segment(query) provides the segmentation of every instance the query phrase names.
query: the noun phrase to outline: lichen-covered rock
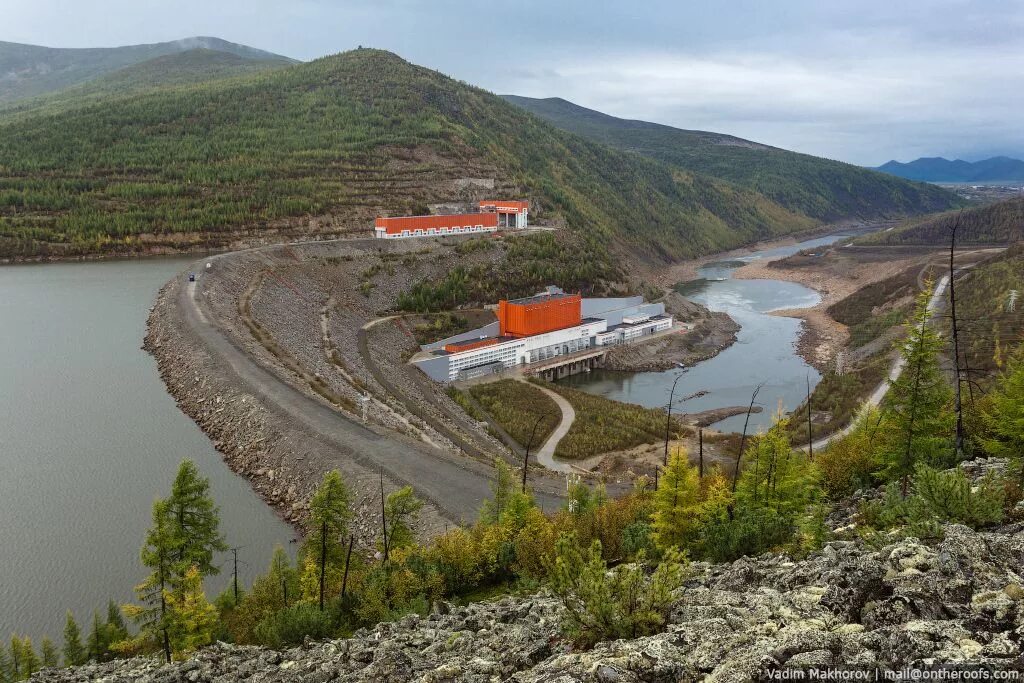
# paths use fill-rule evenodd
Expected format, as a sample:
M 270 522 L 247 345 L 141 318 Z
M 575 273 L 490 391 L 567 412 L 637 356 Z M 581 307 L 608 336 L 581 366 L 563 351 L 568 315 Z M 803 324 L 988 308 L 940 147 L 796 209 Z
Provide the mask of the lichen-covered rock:
M 664 634 L 601 643 L 582 652 L 561 637 L 558 625 L 562 607 L 547 593 L 455 607 L 442 602 L 430 615 L 408 617 L 357 632 L 351 639 L 320 643 L 278 652 L 219 643 L 184 661 L 165 666 L 155 659 L 136 659 L 40 672 L 34 681 L 176 682 L 283 681 L 405 682 L 628 683 L 702 680 L 724 682 L 747 681 L 768 671 L 847 665 L 893 669 L 944 663 L 1024 670 L 1024 612 L 1020 609 L 1024 596 L 1024 529 L 1011 525 L 997 532 L 980 533 L 963 526 L 947 526 L 942 542 L 931 544 L 908 538 L 876 551 L 850 540 L 829 543 L 819 553 L 800 561 L 772 554 L 721 565 L 695 563 L 691 577 L 679 592 Z

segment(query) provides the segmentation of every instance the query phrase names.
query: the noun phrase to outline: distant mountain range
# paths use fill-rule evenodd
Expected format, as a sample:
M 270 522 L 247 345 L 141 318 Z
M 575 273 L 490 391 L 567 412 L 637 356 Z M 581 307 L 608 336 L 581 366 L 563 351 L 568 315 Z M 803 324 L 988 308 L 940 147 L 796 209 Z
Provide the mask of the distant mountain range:
M 922 158 L 906 163 L 898 162 L 894 160 L 880 166 L 876 170 L 907 179 L 930 182 L 963 182 L 961 183 L 1024 180 L 1024 161 L 1004 156 L 999 156 L 975 162 L 969 162 L 957 159 L 952 161 L 941 157 Z
M 54 92 L 95 79 L 123 68 L 165 56 L 200 49 L 228 53 L 247 60 L 294 64 L 295 60 L 258 49 L 212 37 L 192 37 L 168 42 L 107 48 L 54 48 L 0 41 L 0 105 Z

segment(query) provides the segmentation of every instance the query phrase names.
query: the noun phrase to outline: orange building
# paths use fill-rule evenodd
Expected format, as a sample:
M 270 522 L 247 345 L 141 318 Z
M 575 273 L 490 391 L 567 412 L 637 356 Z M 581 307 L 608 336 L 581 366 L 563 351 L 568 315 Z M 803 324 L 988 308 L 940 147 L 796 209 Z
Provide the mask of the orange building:
M 581 310 L 581 295 L 555 292 L 512 300 L 500 300 L 498 307 L 498 316 L 500 336 L 525 337 L 580 325 L 582 321 Z
M 475 213 L 473 214 L 438 215 L 399 217 L 377 217 L 375 224 L 375 237 L 382 238 L 419 237 L 493 232 L 498 230 L 498 213 Z

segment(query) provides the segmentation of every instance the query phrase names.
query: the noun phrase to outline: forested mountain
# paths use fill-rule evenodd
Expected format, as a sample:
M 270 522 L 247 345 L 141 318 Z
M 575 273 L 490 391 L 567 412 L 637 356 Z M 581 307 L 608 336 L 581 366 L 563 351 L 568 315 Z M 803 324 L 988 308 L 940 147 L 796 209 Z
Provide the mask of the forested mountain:
M 1024 161 L 1003 156 L 998 156 L 976 162 L 969 162 L 958 159 L 951 161 L 941 157 L 921 158 L 904 164 L 893 160 L 877 168 L 877 170 L 904 178 L 932 182 L 964 182 L 962 183 L 1024 180 Z
M 596 260 L 611 250 L 656 260 L 684 257 L 813 226 L 813 220 L 785 209 L 756 193 L 717 179 L 700 176 L 568 134 L 488 93 L 378 50 L 357 50 L 304 64 L 182 88 L 159 89 L 58 111 L 0 117 L 0 194 L 0 256 L 64 255 L 103 252 L 150 252 L 158 249 L 218 246 L 271 231 L 278 237 L 312 233 L 335 234 L 348 230 L 367 231 L 375 214 L 420 211 L 426 203 L 471 196 L 472 179 L 495 178 L 498 192 L 513 192 L 530 198 L 536 217 L 564 223 Z
M 67 108 L 80 107 L 106 99 L 135 96 L 142 91 L 163 88 L 191 87 L 208 81 L 245 75 L 288 66 L 296 62 L 283 58 L 254 59 L 227 52 L 202 48 L 194 49 L 158 57 L 120 69 L 81 84 L 69 87 L 50 94 L 20 100 L 0 106 L 0 117 L 45 111 L 51 113 Z
M 863 242 L 895 244 L 948 244 L 953 224 L 959 220 L 960 226 L 957 233 L 957 244 L 1011 244 L 1024 240 L 1024 198 L 1018 197 L 988 205 L 911 219 L 891 230 L 863 238 Z
M 650 122 L 621 119 L 577 105 L 560 98 L 536 99 L 505 94 L 505 99 L 549 121 L 560 128 L 618 148 L 635 152 L 689 171 L 711 175 L 761 193 L 786 208 L 818 220 L 828 221 L 852 217 L 888 217 L 942 210 L 958 203 L 956 198 L 940 189 L 896 179 L 858 166 L 793 152 L 730 136 L 711 132 L 679 129 Z
M 211 37 L 192 37 L 176 41 L 109 48 L 53 48 L 0 41 L 0 104 L 53 92 L 94 79 L 122 68 L 159 57 L 197 49 L 205 49 L 232 54 L 245 59 L 259 61 L 295 61 L 275 54 Z

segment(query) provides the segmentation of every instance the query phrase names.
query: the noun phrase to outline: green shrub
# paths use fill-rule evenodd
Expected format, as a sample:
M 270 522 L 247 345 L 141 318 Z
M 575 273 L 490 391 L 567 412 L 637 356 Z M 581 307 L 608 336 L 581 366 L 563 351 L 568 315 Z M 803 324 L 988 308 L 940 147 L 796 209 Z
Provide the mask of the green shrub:
M 660 632 L 664 626 L 673 598 L 673 592 L 681 586 L 686 575 L 684 558 L 676 549 L 669 550 L 649 578 L 646 574 L 642 554 L 636 564 L 626 565 L 610 571 L 602 557 L 601 543 L 595 540 L 587 550 L 582 549 L 577 535 L 570 533 L 560 537 L 556 544 L 556 556 L 550 577 L 552 591 L 561 599 L 566 611 L 563 626 L 564 633 L 581 645 L 589 646 L 603 640 L 640 637 Z
M 964 524 L 973 528 L 981 528 L 1001 523 L 1004 514 L 1005 488 L 1002 479 L 991 475 L 984 477 L 975 487 L 960 468 L 940 471 L 921 465 L 915 470 L 911 494 L 905 497 L 900 494 L 899 487 L 893 483 L 886 487 L 886 495 L 882 500 L 869 502 L 862 506 L 861 513 L 866 525 L 875 530 L 902 529 L 904 535 L 922 538 L 936 538 L 941 536 L 941 524 L 946 523 Z
M 332 620 L 329 612 L 319 610 L 317 605 L 306 603 L 299 603 L 273 613 L 256 626 L 255 635 L 258 642 L 269 647 L 277 648 L 288 645 L 301 643 L 307 636 L 314 639 L 324 639 L 333 635 Z

